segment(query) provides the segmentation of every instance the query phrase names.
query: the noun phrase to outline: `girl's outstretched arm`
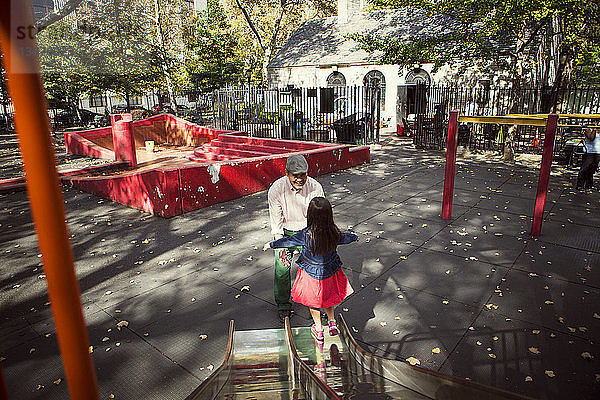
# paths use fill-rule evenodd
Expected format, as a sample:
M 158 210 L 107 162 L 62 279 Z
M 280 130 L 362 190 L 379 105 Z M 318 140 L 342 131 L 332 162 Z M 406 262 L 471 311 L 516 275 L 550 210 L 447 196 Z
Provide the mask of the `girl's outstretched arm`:
M 338 244 L 348 244 L 355 241 L 358 241 L 359 237 L 355 234 L 350 232 L 343 232 L 340 237 Z
M 305 229 L 304 229 L 291 236 L 281 238 L 276 240 L 269 243 L 269 247 L 274 248 L 286 248 L 290 247 L 303 246 L 305 243 Z

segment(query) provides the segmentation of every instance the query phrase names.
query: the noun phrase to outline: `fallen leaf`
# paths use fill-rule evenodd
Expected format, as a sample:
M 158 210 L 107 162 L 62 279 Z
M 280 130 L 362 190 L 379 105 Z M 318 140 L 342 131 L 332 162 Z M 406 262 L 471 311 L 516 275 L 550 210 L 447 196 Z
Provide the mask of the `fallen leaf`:
M 553 371 L 551 370 L 545 370 L 545 374 L 549 377 L 555 377 L 555 375 Z
M 240 290 L 240 291 L 244 292 L 245 291 L 249 292 L 250 290 L 250 286 L 248 285 L 243 286 Z
M 528 350 L 533 353 L 536 354 L 540 354 L 540 352 L 538 348 L 534 347 L 529 347 Z
M 434 348 L 431 350 L 433 354 L 439 354 L 441 350 L 439 349 L 441 348 L 438 347 Z
M 413 365 L 418 365 L 420 364 L 420 360 L 416 358 L 411 356 L 405 360 L 410 363 L 408 364 L 415 366 Z
M 93 346 L 89 346 L 88 350 L 90 354 L 93 353 L 94 349 Z
M 62 379 L 60 378 L 54 381 L 52 382 L 57 385 L 61 383 Z
M 102 342 L 105 342 L 110 340 L 110 338 L 108 337 L 104 337 L 103 339 L 102 337 Z
M 401 332 L 399 330 L 395 330 L 391 333 L 394 335 L 397 335 Z
M 199 334 L 200 340 L 203 340 L 207 339 L 207 335 L 205 334 L 200 334 L 200 336 Z
M 387 326 L 387 322 L 383 321 L 379 323 L 381 324 L 380 325 L 383 327 Z
M 593 359 L 593 356 L 588 352 L 584 352 L 580 355 L 586 360 L 590 360 Z
M 526 382 L 529 382 L 533 381 L 533 378 L 530 376 L 526 376 L 525 379 Z
M 489 357 L 493 359 L 496 359 L 496 355 L 492 353 L 489 353 Z
M 119 322 L 117 323 L 117 327 L 120 331 L 122 327 L 127 327 L 129 324 L 129 322 L 125 320 Z

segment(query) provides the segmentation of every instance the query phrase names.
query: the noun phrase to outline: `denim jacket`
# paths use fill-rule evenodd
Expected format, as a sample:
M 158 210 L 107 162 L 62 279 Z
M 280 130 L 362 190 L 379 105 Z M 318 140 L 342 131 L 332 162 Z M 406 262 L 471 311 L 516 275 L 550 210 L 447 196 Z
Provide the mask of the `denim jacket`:
M 325 255 L 315 255 L 310 252 L 308 242 L 307 227 L 291 236 L 286 237 L 270 242 L 271 248 L 285 248 L 298 246 L 302 246 L 302 250 L 297 262 L 298 266 L 315 279 L 326 279 L 334 275 L 340 269 L 342 262 L 336 250 Z M 338 245 L 343 244 L 347 244 L 357 240 L 358 236 L 356 234 L 348 232 L 343 232 L 340 237 Z

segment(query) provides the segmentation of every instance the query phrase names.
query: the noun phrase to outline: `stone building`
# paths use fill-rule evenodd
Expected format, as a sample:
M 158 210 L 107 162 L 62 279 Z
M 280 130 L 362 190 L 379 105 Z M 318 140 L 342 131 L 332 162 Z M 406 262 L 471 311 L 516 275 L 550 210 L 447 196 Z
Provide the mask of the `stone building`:
M 382 63 L 383 52 L 379 51 L 369 52 L 361 48 L 358 42 L 349 37 L 355 34 L 373 35 L 382 38 L 393 38 L 400 39 L 415 36 L 425 37 L 451 31 L 454 23 L 448 18 L 440 15 L 430 15 L 421 10 L 410 7 L 365 11 L 367 0 L 338 0 L 338 16 L 310 20 L 303 23 L 284 45 L 268 65 L 269 86 L 274 87 L 329 87 L 374 84 L 380 86 L 382 102 L 381 109 L 382 120 L 393 126 L 409 114 L 415 113 L 415 96 L 417 84 L 448 83 L 449 71 L 443 68 L 432 74 L 433 64 L 424 64 L 407 67 Z M 485 76 L 475 77 L 475 82 Z

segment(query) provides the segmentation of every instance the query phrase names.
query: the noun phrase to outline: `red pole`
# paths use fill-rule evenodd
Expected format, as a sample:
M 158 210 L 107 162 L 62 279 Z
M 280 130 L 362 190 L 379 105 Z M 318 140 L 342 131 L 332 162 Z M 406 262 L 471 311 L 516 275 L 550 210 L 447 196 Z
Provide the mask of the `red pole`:
M 49 297 L 54 317 L 58 341 L 61 351 L 66 378 L 72 400 L 98 400 L 98 394 L 94 370 L 89 350 L 89 343 L 79 295 L 79 289 L 74 267 L 74 262 L 65 220 L 63 200 L 50 133 L 46 102 L 40 77 L 39 59 L 34 34 L 31 1 L 13 0 L 4 3 L 0 15 L 0 39 L 9 92 L 14 105 L 16 127 L 25 173 L 30 204 L 43 262 Z
M 543 216 L 546 200 L 551 168 L 555 136 L 557 125 L 558 115 L 554 113 L 549 115 L 547 120 L 542 158 L 538 182 L 531 233 L 532 236 L 540 236 Z
M 137 165 L 137 159 L 135 142 L 134 138 L 132 116 L 131 114 L 113 114 L 111 117 L 111 123 L 114 149 L 116 161 L 127 161 L 130 167 L 135 168 Z
M 442 219 L 450 219 L 451 217 L 453 193 L 454 185 L 455 169 L 457 146 L 458 111 L 451 111 L 449 120 L 447 144 L 445 173 L 444 186 L 442 209 Z

